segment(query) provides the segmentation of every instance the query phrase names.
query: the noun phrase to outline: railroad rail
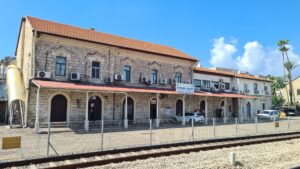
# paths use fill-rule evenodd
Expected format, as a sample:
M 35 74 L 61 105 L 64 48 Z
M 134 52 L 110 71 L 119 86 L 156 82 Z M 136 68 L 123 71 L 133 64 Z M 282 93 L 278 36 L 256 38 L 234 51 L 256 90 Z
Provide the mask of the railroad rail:
M 4 163 L 0 163 L 0 168 L 17 167 L 45 168 L 50 169 L 67 169 L 80 168 L 105 165 L 112 163 L 118 163 L 128 161 L 140 160 L 149 158 L 154 157 L 158 157 L 174 155 L 186 153 L 211 150 L 216 149 L 255 144 L 287 140 L 300 138 L 300 132 L 290 132 L 288 133 L 282 133 L 263 135 L 247 136 L 241 137 L 227 138 L 208 140 L 195 141 L 191 142 L 184 142 L 168 144 L 147 146 L 143 147 L 138 147 L 122 149 L 110 150 L 68 155 L 56 156 L 34 159 L 15 161 L 8 162 Z

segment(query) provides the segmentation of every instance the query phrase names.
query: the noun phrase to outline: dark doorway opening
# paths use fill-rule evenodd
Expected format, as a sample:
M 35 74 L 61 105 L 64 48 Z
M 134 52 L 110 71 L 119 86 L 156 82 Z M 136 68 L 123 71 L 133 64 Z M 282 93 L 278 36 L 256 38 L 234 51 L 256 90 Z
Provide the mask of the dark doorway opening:
M 246 107 L 247 113 L 247 117 L 251 117 L 251 103 L 249 102 L 247 102 Z
M 206 105 L 204 100 L 203 99 L 200 103 L 200 110 L 201 116 L 202 114 L 205 118 L 205 107 Z
M 89 109 L 88 116 L 89 121 L 94 121 L 101 120 L 102 114 L 102 103 L 101 99 L 97 96 L 92 96 L 89 100 L 88 111 Z
M 181 101 L 180 99 L 176 101 L 176 115 L 179 115 L 183 113 L 183 104 L 182 99 Z
M 157 107 L 157 99 L 152 99 L 150 102 L 150 119 L 156 119 L 157 117 L 156 111 Z
M 62 95 L 60 94 L 53 97 L 51 102 L 51 106 L 50 121 L 53 122 L 65 122 L 67 117 L 67 99 Z
M 134 102 L 132 98 L 128 97 L 127 100 L 127 119 L 130 120 L 134 120 Z M 124 98 L 123 105 L 123 119 L 125 119 L 125 100 Z

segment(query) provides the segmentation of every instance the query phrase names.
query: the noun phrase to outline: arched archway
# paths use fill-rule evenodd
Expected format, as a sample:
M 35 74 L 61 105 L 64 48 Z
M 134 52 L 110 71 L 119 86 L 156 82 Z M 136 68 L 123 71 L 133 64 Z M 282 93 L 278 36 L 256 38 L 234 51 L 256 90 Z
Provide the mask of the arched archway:
M 154 98 L 150 100 L 150 119 L 156 119 L 157 117 L 157 99 Z
M 206 109 L 206 105 L 205 100 L 202 100 L 200 103 L 200 107 L 199 108 L 200 112 L 204 117 L 205 115 L 206 111 L 205 113 Z
M 176 115 L 179 115 L 183 113 L 183 103 L 181 99 L 178 99 L 176 102 Z
M 134 120 L 134 100 L 130 97 L 128 97 L 127 100 L 127 119 L 130 120 Z M 125 116 L 125 98 L 123 101 L 123 110 L 122 108 L 123 112 L 123 115 L 122 116 L 124 120 Z
M 251 103 L 248 101 L 246 104 L 246 109 L 247 117 L 251 117 Z
M 89 98 L 88 109 L 88 120 L 90 121 L 94 121 L 101 120 L 102 118 L 102 101 L 100 97 L 96 96 L 92 96 Z
M 61 94 L 58 94 L 54 96 L 51 101 L 51 107 L 50 118 L 50 122 L 63 122 L 67 121 L 67 110 L 68 104 L 67 100 L 65 96 Z

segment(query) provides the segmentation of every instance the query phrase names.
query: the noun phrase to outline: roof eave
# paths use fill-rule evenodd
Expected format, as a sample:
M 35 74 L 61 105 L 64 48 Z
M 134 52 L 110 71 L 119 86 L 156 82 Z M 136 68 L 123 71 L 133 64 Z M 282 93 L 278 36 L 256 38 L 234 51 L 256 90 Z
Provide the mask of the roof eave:
M 147 53 L 152 54 L 156 54 L 164 56 L 169 57 L 186 60 L 197 62 L 198 60 L 194 58 L 190 57 L 192 58 L 185 58 L 178 56 L 174 55 L 170 55 L 161 53 L 148 51 L 142 50 L 126 47 L 115 45 L 103 43 L 90 40 L 83 39 L 74 37 L 67 36 L 55 34 L 56 33 L 51 33 L 43 31 L 36 29 L 35 30 L 39 33 L 47 34 L 49 35 L 61 37 L 72 39 L 78 40 L 81 41 L 93 43 L 105 45 L 110 46 L 116 47 L 124 49 L 127 49 L 135 51 Z

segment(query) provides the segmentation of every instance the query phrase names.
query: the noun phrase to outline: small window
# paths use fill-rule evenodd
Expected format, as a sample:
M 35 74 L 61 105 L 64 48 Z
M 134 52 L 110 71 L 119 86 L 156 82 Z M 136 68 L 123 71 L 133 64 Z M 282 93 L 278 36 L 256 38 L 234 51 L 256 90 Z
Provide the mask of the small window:
M 99 79 L 100 77 L 100 62 L 92 62 L 92 78 Z
M 268 91 L 268 87 L 266 86 L 264 86 L 264 91 Z
M 151 81 L 153 84 L 157 84 L 158 82 L 157 83 L 158 76 L 157 78 L 158 74 L 158 71 L 153 69 L 152 71 L 151 69 Z
M 203 83 L 204 87 L 208 89 L 209 87 L 210 89 L 210 81 L 208 81 L 204 80 Z
M 225 88 L 226 90 L 230 90 L 230 83 L 225 83 Z
M 181 83 L 182 81 L 182 73 L 178 72 L 175 73 L 175 78 L 177 83 Z
M 219 82 L 214 82 L 214 85 L 215 89 L 219 89 Z
M 254 91 L 257 91 L 258 90 L 258 86 L 257 83 L 254 83 Z
M 244 86 L 244 90 L 247 91 L 248 89 L 248 84 L 245 83 Z
M 56 59 L 56 66 L 55 75 L 58 76 L 65 76 L 66 74 L 66 57 L 57 56 Z
M 200 87 L 201 85 L 201 80 L 194 79 L 194 86 L 196 87 Z
M 300 89 L 297 89 L 297 95 L 300 95 Z
M 123 69 L 123 74 L 125 83 L 126 82 L 130 82 L 131 80 L 131 67 L 129 66 L 124 66 Z

